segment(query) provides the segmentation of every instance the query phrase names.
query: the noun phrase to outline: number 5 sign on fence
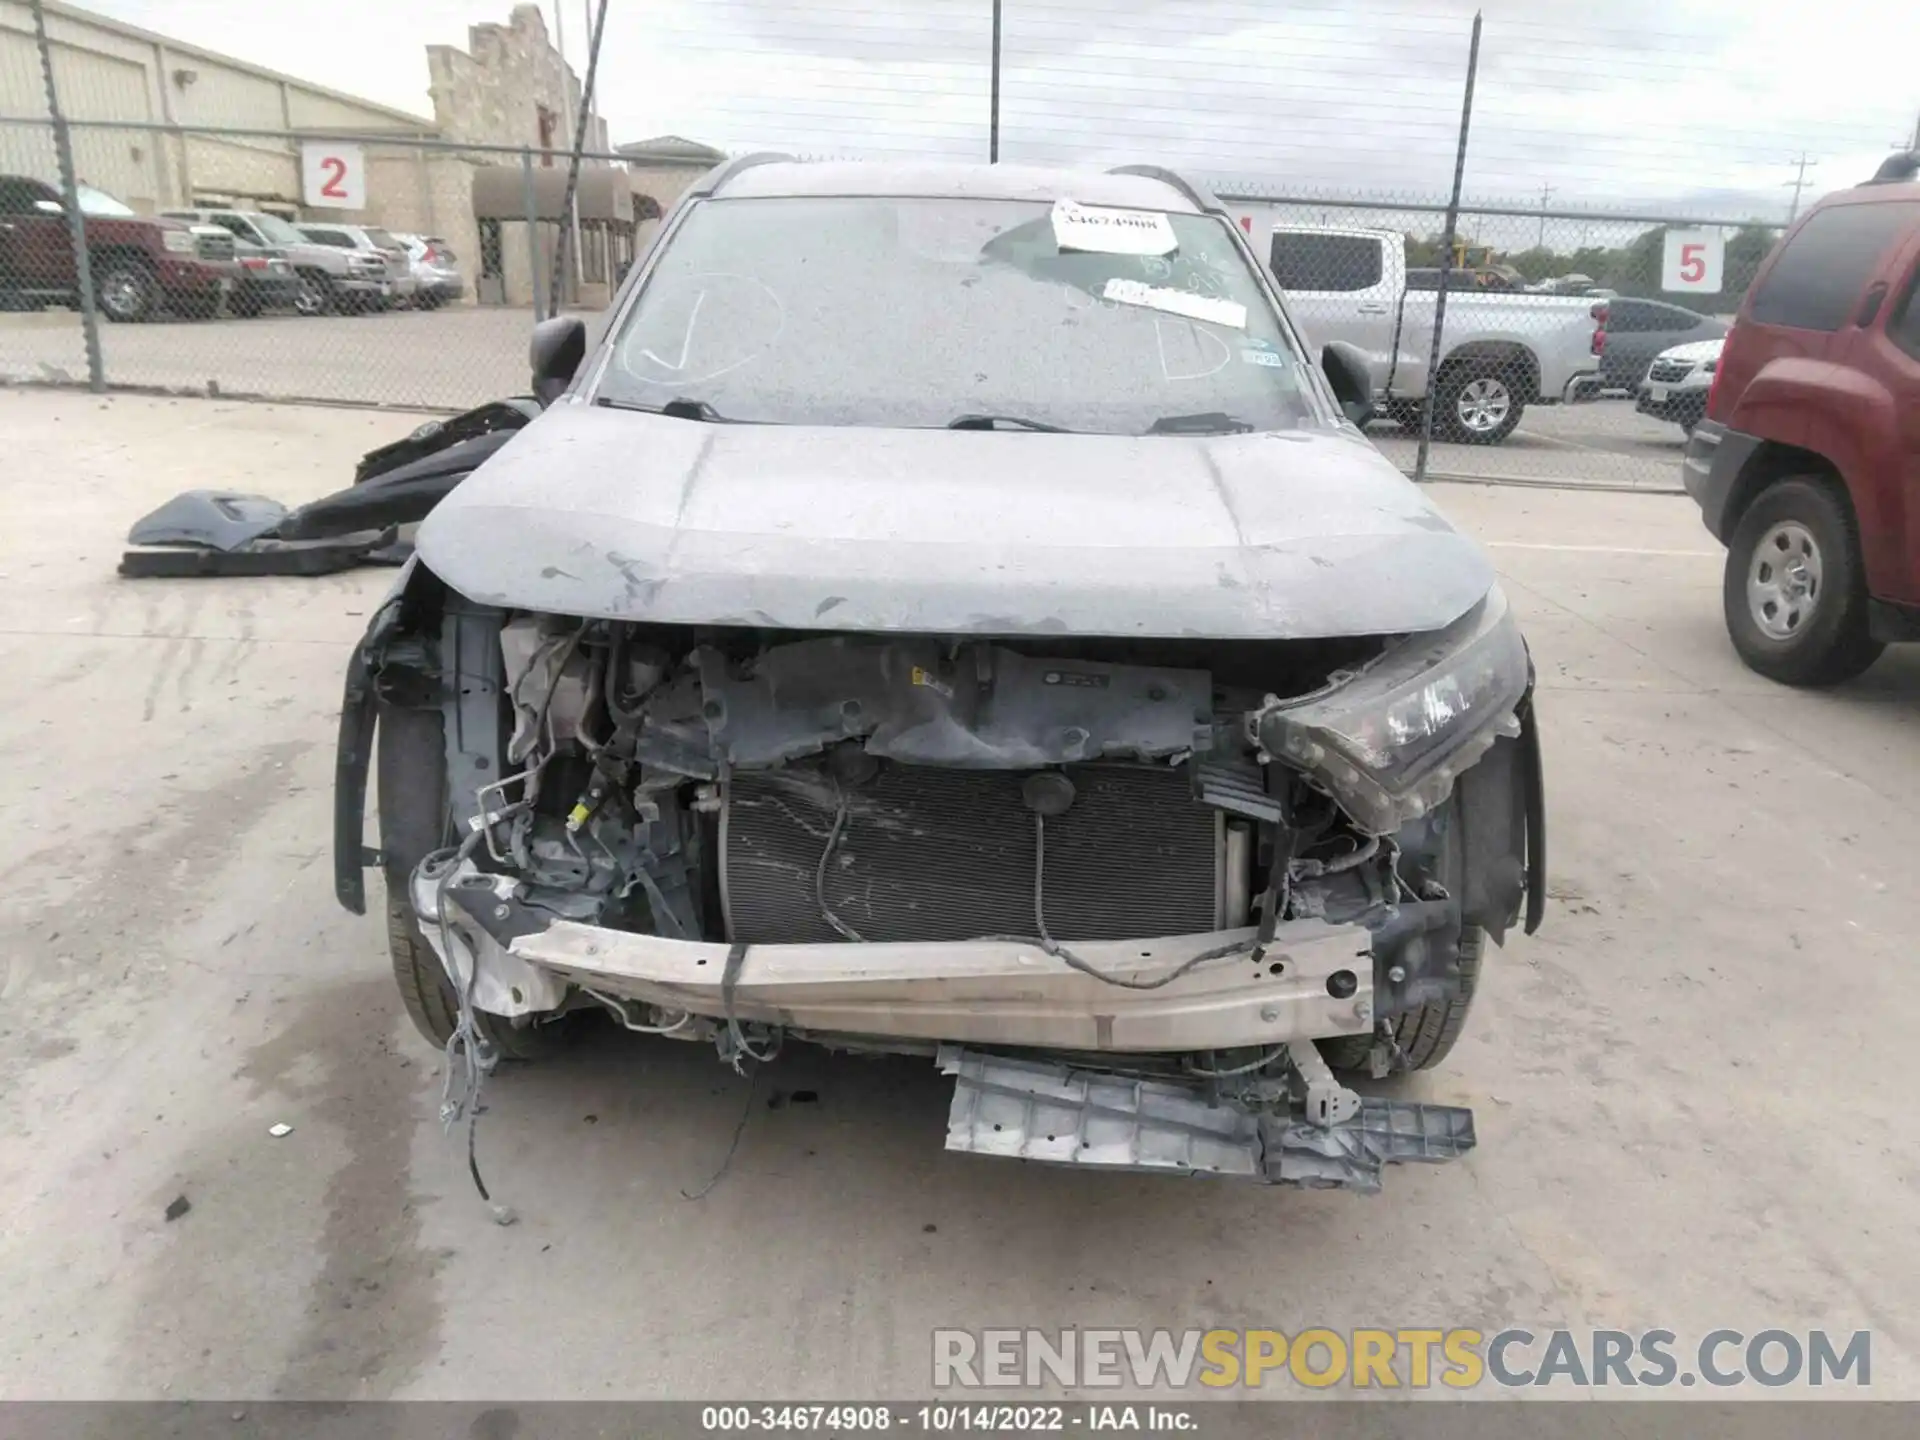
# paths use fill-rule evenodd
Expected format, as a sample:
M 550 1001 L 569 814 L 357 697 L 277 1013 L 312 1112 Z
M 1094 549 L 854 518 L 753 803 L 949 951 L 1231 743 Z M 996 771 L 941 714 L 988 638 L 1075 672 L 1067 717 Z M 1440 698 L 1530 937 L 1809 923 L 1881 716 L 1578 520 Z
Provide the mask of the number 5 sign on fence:
M 1718 229 L 1668 229 L 1664 237 L 1662 276 L 1662 290 L 1672 292 L 1719 293 L 1723 282 L 1724 236 Z
M 363 152 L 357 145 L 308 140 L 301 143 L 303 201 L 309 207 L 361 210 L 366 206 L 366 173 Z

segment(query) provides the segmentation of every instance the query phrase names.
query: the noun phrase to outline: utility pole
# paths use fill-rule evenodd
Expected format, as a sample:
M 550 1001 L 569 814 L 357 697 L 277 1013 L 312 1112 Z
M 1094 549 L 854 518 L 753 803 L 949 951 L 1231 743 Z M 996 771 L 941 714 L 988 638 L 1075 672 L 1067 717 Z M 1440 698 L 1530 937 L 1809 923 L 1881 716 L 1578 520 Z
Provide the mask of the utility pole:
M 1549 183 L 1543 183 L 1541 190 L 1541 213 L 1539 232 L 1536 248 L 1545 249 L 1545 243 L 1546 211 L 1550 200 L 1556 189 Z
M 1817 166 L 1819 160 L 1811 159 L 1804 150 L 1795 162 L 1797 169 L 1796 177 L 1793 181 L 1783 182 L 1783 186 L 1791 187 L 1794 191 L 1788 219 L 1789 225 L 1796 219 L 1804 188 L 1807 183 L 1807 171 L 1812 166 Z

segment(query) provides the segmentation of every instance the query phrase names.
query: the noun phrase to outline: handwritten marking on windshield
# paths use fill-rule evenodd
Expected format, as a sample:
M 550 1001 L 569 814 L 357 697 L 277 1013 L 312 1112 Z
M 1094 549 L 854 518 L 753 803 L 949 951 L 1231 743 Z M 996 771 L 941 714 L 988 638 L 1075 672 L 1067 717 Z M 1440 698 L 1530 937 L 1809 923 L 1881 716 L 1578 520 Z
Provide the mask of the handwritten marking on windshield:
M 1152 320 L 1162 375 L 1168 382 L 1175 382 L 1204 379 L 1226 367 L 1231 358 L 1231 349 L 1219 336 L 1190 322 L 1167 321 L 1155 316 Z M 1210 351 L 1216 352 L 1218 358 L 1205 368 L 1196 370 L 1176 369 L 1173 357 L 1168 354 L 1168 329 L 1174 331 L 1174 338 L 1204 363 Z
M 706 297 L 706 290 L 697 291 L 683 334 L 678 360 L 669 361 L 649 348 L 643 347 L 640 353 L 666 369 L 677 372 L 684 370 L 701 307 Z
M 787 324 L 787 308 L 775 290 L 752 276 L 729 272 L 704 272 L 688 276 L 681 284 L 694 296 L 681 332 L 677 358 L 667 357 L 640 343 L 643 332 L 652 327 L 643 296 L 642 316 L 620 343 L 619 359 L 624 369 L 642 384 L 680 388 L 712 381 L 750 364 L 775 348 Z M 711 296 L 718 315 L 700 326 L 705 301 Z M 691 351 L 697 326 L 700 330 L 702 356 L 696 358 Z

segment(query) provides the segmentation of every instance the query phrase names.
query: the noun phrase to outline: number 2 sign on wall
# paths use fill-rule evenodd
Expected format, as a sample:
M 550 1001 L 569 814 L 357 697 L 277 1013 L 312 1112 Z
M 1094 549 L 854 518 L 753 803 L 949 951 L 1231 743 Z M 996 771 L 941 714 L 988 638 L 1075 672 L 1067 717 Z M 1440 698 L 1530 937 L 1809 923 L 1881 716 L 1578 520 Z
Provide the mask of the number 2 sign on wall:
M 1723 282 L 1724 234 L 1718 229 L 1670 229 L 1665 232 L 1663 244 L 1662 289 L 1669 292 L 1719 293 Z
M 360 146 L 319 140 L 305 140 L 301 148 L 303 202 L 307 207 L 361 210 L 366 207 L 366 174 L 364 157 Z

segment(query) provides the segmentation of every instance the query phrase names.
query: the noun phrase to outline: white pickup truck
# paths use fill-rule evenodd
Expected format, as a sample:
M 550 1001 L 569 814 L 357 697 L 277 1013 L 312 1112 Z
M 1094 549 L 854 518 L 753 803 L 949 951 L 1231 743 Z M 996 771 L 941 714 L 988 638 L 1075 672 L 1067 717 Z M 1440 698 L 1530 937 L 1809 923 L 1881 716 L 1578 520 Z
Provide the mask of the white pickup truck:
M 1597 392 L 1607 310 L 1604 299 L 1475 289 L 1463 278 L 1448 288 L 1443 342 L 1436 386 L 1435 435 L 1459 443 L 1496 444 L 1512 433 L 1528 404 L 1556 404 Z M 1438 290 L 1410 287 L 1404 235 L 1394 230 L 1301 227 L 1273 224 L 1268 261 L 1293 315 L 1316 347 L 1341 340 L 1367 353 L 1380 411 L 1404 423 L 1415 422 L 1429 390 L 1428 373 Z

